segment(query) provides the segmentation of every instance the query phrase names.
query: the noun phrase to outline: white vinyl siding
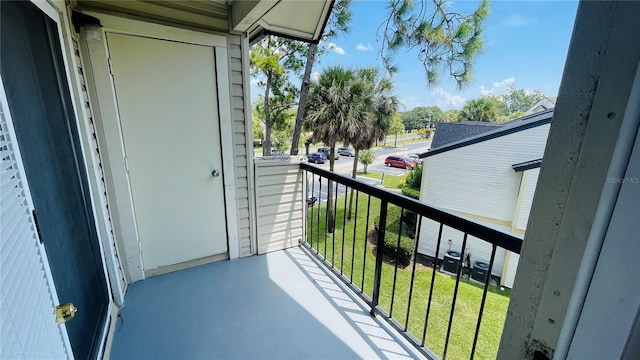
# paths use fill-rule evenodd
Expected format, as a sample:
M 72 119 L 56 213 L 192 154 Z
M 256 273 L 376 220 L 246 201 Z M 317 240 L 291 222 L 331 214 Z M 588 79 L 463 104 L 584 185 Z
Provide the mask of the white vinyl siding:
M 521 175 L 513 170 L 511 165 L 540 158 L 543 154 L 550 125 L 543 125 L 444 152 L 425 158 L 421 199 L 426 202 L 447 209 L 512 223 L 520 184 Z
M 57 299 L 54 290 L 50 287 L 47 273 L 48 263 L 38 244 L 38 239 L 28 205 L 26 190 L 19 171 L 19 164 L 14 152 L 16 145 L 10 135 L 5 115 L 0 108 L 0 208 L 1 212 L 0 233 L 0 337 L 2 341 L 0 348 L 0 359 L 32 359 L 36 358 L 61 359 L 70 357 L 66 349 L 61 327 L 55 324 L 53 312 Z
M 258 245 L 259 254 L 295 246 L 302 240 L 304 232 L 304 186 L 298 161 L 256 159 L 255 166 Z
M 251 212 L 249 202 L 249 177 L 248 166 L 249 154 L 247 154 L 247 146 L 248 138 L 246 132 L 245 120 L 247 117 L 245 113 L 245 98 L 243 64 L 242 37 L 234 35 L 228 35 L 229 49 L 228 54 L 229 60 L 231 89 L 231 104 L 233 127 L 234 161 L 236 184 L 236 199 L 238 216 L 239 256 L 242 257 L 252 255 L 251 240 L 251 220 L 250 216 Z
M 504 276 L 501 280 L 503 285 L 509 288 L 513 287 L 515 277 L 519 261 L 520 255 L 515 253 L 511 253 L 508 261 L 506 270 Z
M 523 196 L 517 221 L 516 227 L 521 230 L 526 230 L 526 229 L 535 191 L 537 184 L 539 173 L 540 167 L 535 169 L 527 170 L 526 172 L 527 176 L 523 191 Z
M 420 240 L 418 248 L 419 253 L 433 257 L 435 257 L 439 232 L 440 223 L 429 219 L 423 218 L 420 231 Z M 442 260 L 448 250 L 461 252 L 462 248 L 464 233 L 460 231 L 447 226 L 443 226 L 441 242 L 437 258 Z M 490 262 L 492 247 L 489 243 L 473 236 L 468 236 L 466 246 L 465 253 L 471 253 L 471 265 L 475 261 Z M 501 277 L 506 250 L 498 248 L 496 252 L 494 263 L 492 270 L 492 275 Z
M 93 114 L 91 108 L 85 75 L 83 69 L 78 40 L 72 40 L 76 67 L 78 75 L 82 103 L 77 106 L 83 108 L 78 117 L 83 124 L 82 129 L 86 129 L 87 135 L 81 140 L 89 142 L 85 148 L 87 152 L 86 157 L 88 161 L 88 178 L 95 190 L 94 195 L 99 235 L 108 260 L 107 268 L 109 275 L 111 290 L 118 306 L 123 305 L 127 284 L 117 250 L 107 199 L 104 170 L 98 143 Z

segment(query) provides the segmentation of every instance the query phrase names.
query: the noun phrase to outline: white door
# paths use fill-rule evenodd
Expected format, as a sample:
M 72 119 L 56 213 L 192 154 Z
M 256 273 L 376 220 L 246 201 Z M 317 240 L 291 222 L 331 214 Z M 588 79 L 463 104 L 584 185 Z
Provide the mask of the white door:
M 107 41 L 111 62 L 138 235 L 142 251 L 143 267 L 147 270 L 226 253 L 228 249 L 222 176 L 213 176 L 213 171 L 222 172 L 216 73 L 215 68 L 215 51 L 212 47 L 138 36 L 107 33 Z

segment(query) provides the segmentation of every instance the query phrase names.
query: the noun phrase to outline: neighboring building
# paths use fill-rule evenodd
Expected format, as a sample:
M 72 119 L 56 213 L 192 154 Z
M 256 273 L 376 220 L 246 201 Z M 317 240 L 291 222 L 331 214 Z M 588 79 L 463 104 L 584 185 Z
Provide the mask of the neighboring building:
M 552 109 L 505 123 L 488 131 L 440 146 L 432 148 L 424 154 L 421 200 L 445 210 L 520 234 L 524 234 L 541 163 L 553 114 Z M 512 287 L 519 256 L 499 249 L 497 253 L 492 275 L 501 277 L 503 285 Z M 435 256 L 439 226 L 435 221 L 424 220 L 420 233 L 419 252 L 429 256 Z M 460 250 L 464 234 L 457 230 L 445 226 L 438 258 L 442 258 L 448 250 Z M 489 261 L 492 247 L 484 241 L 469 237 L 466 250 L 471 254 L 472 261 Z
M 556 97 L 550 97 L 546 96 L 531 106 L 524 114 L 524 116 L 529 115 L 554 108 L 556 103 Z

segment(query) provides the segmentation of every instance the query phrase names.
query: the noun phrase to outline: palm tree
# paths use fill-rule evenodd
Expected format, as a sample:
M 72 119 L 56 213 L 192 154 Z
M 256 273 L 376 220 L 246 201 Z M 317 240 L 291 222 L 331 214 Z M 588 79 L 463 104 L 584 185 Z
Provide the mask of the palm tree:
M 464 106 L 460 115 L 460 121 L 465 120 L 485 122 L 497 121 L 498 115 L 498 109 L 497 102 L 493 99 L 486 97 L 481 98 L 468 101 Z
M 368 67 L 357 70 L 356 74 L 358 78 L 364 85 L 365 93 L 361 98 L 364 101 L 360 104 L 362 112 L 367 114 L 367 124 L 366 128 L 350 137 L 343 139 L 354 147 L 355 152 L 352 169 L 352 178 L 356 179 L 358 161 L 360 150 L 368 149 L 373 146 L 374 141 L 383 139 L 390 127 L 393 116 L 397 109 L 398 105 L 397 99 L 393 94 L 393 82 L 387 77 L 381 77 L 379 69 L 374 67 Z M 348 219 L 351 219 L 354 191 L 352 190 L 350 196 L 348 215 Z
M 330 171 L 334 170 L 335 144 L 353 138 L 367 129 L 370 113 L 362 110 L 371 108 L 371 98 L 367 89 L 368 84 L 360 79 L 355 71 L 339 66 L 334 66 L 325 69 L 320 75 L 319 80 L 311 85 L 309 96 L 309 101 L 306 118 L 309 127 L 314 129 L 312 138 L 314 142 L 321 141 L 330 148 L 329 160 L 330 164 Z M 333 182 L 329 180 L 328 185 L 327 218 L 328 224 L 327 229 L 329 233 L 333 232 L 334 226 L 333 199 Z

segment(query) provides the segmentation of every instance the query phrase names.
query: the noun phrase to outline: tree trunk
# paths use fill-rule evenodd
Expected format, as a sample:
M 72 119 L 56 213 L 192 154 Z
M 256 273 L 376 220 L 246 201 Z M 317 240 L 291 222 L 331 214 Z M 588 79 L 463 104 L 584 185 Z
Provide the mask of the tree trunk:
M 271 156 L 271 129 L 272 125 L 270 120 L 269 97 L 270 90 L 271 84 L 271 76 L 267 75 L 265 90 L 264 101 L 264 113 L 265 117 L 264 121 L 265 125 L 265 141 L 263 141 L 263 156 Z
M 305 66 L 305 70 L 301 84 L 299 100 L 297 112 L 291 146 L 290 155 L 298 155 L 298 145 L 301 133 L 305 109 L 307 103 L 311 74 L 317 51 L 317 44 L 308 44 L 308 52 Z
M 397 147 L 397 139 L 398 135 L 396 132 L 394 142 L 394 147 Z
M 357 174 L 357 165 L 359 153 L 359 149 L 357 148 L 356 147 L 353 161 L 352 174 L 352 178 L 356 180 Z M 347 217 L 348 220 L 351 220 L 352 214 L 352 210 L 354 195 L 355 190 L 351 189 L 350 193 L 349 206 Z

